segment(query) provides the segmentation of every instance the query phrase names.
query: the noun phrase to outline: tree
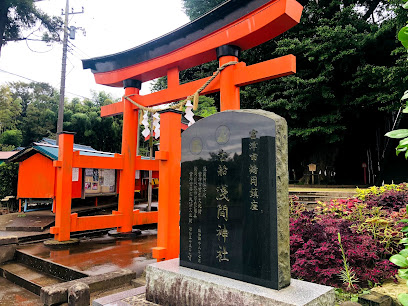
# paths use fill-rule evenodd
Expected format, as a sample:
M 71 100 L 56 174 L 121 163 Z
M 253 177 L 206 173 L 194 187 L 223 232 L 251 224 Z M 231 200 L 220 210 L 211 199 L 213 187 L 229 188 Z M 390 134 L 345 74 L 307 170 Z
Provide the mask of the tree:
M 212 71 L 215 71 L 217 63 L 215 61 L 205 64 L 185 70 L 180 73 L 180 80 L 182 84 L 190 81 L 196 79 L 203 78 L 212 74 Z M 194 114 L 202 117 L 206 117 L 216 113 L 218 108 L 215 105 L 215 99 L 210 96 L 200 96 L 199 99 L 198 109 L 194 113 Z M 165 76 L 157 79 L 153 84 L 151 89 L 153 93 L 154 92 L 168 88 L 167 87 L 167 77 Z M 218 94 L 213 95 L 211 96 L 218 96 Z M 186 109 L 184 107 L 183 111 Z
M 28 83 L 17 82 L 9 84 L 12 95 L 14 99 L 20 99 L 22 107 L 22 111 L 19 121 L 18 129 L 22 131 L 23 135 L 23 146 L 27 146 L 34 141 L 38 141 L 45 137 L 55 134 L 58 110 L 59 94 L 57 90 L 47 83 L 34 82 Z
M 20 145 L 27 146 L 46 137 L 55 138 L 59 98 L 58 91 L 49 84 L 33 82 L 32 83 L 14 82 L 0 88 L 0 124 L 6 127 L 0 135 L 0 147 L 10 149 Z M 92 100 L 86 99 L 82 100 L 75 98 L 70 101 L 66 100 L 64 116 L 64 130 L 75 132 L 75 143 L 88 145 L 98 150 L 112 152 L 119 152 L 121 147 L 122 123 L 122 116 L 104 118 L 100 117 L 101 106 L 111 104 L 114 99 L 111 95 L 104 92 L 92 92 Z
M 14 129 L 17 125 L 19 116 L 21 113 L 21 103 L 19 99 L 14 99 L 11 91 L 9 87 L 4 85 L 0 87 L 0 135 L 4 131 L 10 129 Z
M 52 17 L 44 13 L 35 7 L 34 0 L 2 0 L 0 3 L 0 55 L 1 53 L 1 48 L 10 41 L 16 41 L 30 39 L 22 34 L 26 28 L 32 28 L 40 24 L 40 28 L 44 30 L 43 37 L 43 41 L 59 41 L 59 33 L 62 29 L 62 19 L 58 17 Z
M 217 108 L 215 107 L 215 103 L 214 99 L 209 97 L 203 96 L 201 96 L 199 100 L 199 102 L 198 107 L 196 111 L 194 111 L 195 115 L 203 117 L 207 117 L 217 112 Z
M 403 151 L 405 155 L 405 159 L 408 159 L 408 129 L 399 129 L 390 131 L 385 134 L 388 138 L 401 139 L 396 149 L 396 155 L 398 155 Z M 403 26 L 398 33 L 398 39 L 405 48 L 408 49 L 408 25 Z M 408 113 L 408 89 L 401 98 L 406 104 L 401 113 Z M 402 5 L 403 9 L 408 9 L 408 4 L 406 3 Z M 405 298 L 408 304 L 408 295 L 405 295 Z M 401 108 L 402 110 L 402 105 Z
M 311 162 L 317 163 L 320 170 L 333 169 L 344 183 L 358 183 L 362 162 L 368 162 L 374 175 L 374 165 L 381 165 L 381 154 L 384 148 L 384 141 L 380 136 L 392 125 L 394 113 L 398 108 L 398 100 L 406 85 L 405 71 L 407 67 L 406 56 L 395 42 L 395 35 L 401 19 L 399 14 L 392 13 L 399 9 L 385 1 L 333 0 L 301 1 L 304 9 L 300 24 L 276 38 L 250 50 L 243 52 L 241 59 L 249 65 L 293 53 L 297 58 L 297 73 L 294 75 L 252 85 L 241 89 L 241 108 L 259 108 L 274 112 L 286 118 L 289 128 L 289 155 L 290 167 L 298 173 L 297 177 L 301 176 L 307 165 Z M 184 0 L 184 6 L 191 19 L 196 19 L 195 11 L 206 11 L 211 9 L 207 1 Z M 200 71 L 200 67 L 195 67 L 189 71 Z M 194 12 L 188 10 L 192 5 L 196 8 Z M 386 7 L 383 14 L 376 13 Z
M 191 0 L 187 1 L 185 0 L 182 2 L 184 2 L 183 6 L 185 13 L 189 16 L 191 20 L 193 20 L 203 15 L 223 2 L 225 2 L 225 0 Z
M 0 141 L 1 144 L 7 146 L 11 146 L 14 148 L 20 146 L 22 142 L 22 132 L 19 130 L 15 129 L 13 130 L 8 130 L 4 132 L 1 136 Z
M 35 141 L 39 141 L 44 137 L 48 137 L 55 134 L 56 130 L 56 123 L 58 110 L 59 94 L 57 90 L 47 83 L 33 82 L 30 83 L 16 82 L 8 84 L 14 100 L 19 100 L 21 104 L 21 112 L 18 121 L 17 128 L 22 131 L 23 137 L 22 145 L 26 146 Z
M 82 101 L 76 98 L 69 103 L 66 104 L 64 115 L 64 130 L 76 132 L 75 138 L 75 142 L 88 145 L 98 150 L 112 152 L 119 152 L 121 147 L 122 121 L 122 116 L 118 116 L 105 118 L 100 118 L 100 112 L 101 106 L 113 103 L 113 99 L 111 95 L 104 92 L 94 92 L 92 100 L 86 99 Z

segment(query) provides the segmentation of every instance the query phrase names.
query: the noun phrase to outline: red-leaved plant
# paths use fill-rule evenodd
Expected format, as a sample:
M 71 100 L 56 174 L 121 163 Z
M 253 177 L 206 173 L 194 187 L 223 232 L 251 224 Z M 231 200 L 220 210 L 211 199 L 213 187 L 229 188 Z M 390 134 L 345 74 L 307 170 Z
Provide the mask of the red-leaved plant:
M 338 200 L 318 206 L 315 210 L 309 211 L 302 205 L 291 199 L 290 235 L 291 267 L 293 277 L 321 284 L 337 287 L 342 287 L 347 290 L 355 290 L 381 283 L 386 279 L 393 277 L 398 269 L 389 260 L 391 245 L 387 243 L 388 235 L 392 236 L 389 231 L 395 223 L 389 213 L 387 221 L 383 221 L 380 217 L 387 214 L 379 209 L 367 208 L 367 205 L 356 199 Z M 352 287 L 343 283 L 341 276 L 344 267 L 344 263 L 338 237 L 340 233 L 342 245 L 348 264 L 358 280 Z M 380 221 L 373 232 L 371 223 L 366 221 L 375 218 L 374 214 L 379 214 Z M 402 218 L 406 211 L 401 214 L 397 213 L 391 214 L 397 219 Z M 397 234 L 399 230 L 394 230 Z

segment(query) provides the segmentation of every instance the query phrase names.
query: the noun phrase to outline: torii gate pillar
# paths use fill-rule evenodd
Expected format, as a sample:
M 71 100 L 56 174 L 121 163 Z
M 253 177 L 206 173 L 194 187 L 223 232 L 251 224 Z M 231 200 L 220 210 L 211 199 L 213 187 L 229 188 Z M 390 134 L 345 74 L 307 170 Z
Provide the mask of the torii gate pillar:
M 120 172 L 120 174 L 118 208 L 118 213 L 123 215 L 123 221 L 121 226 L 117 228 L 117 231 L 123 233 L 127 233 L 132 231 L 133 223 L 134 196 L 135 176 L 135 168 L 137 149 L 137 140 L 138 114 L 138 110 L 133 107 L 132 103 L 125 99 L 123 99 L 124 106 L 123 111 L 123 121 L 122 144 L 121 152 L 123 159 L 123 168 Z M 138 95 L 141 87 L 141 82 L 132 79 L 122 81 L 125 89 L 125 96 L 134 95 Z
M 159 180 L 160 182 L 159 195 L 157 247 L 152 249 L 153 257 L 160 261 L 167 259 L 177 258 L 179 256 L 180 240 L 179 219 L 180 221 L 180 182 L 181 170 L 180 166 L 181 158 L 181 143 L 180 124 L 182 112 L 177 110 L 167 109 L 160 112 L 160 127 L 161 131 L 160 142 L 160 151 L 156 152 L 155 158 L 159 160 Z
M 240 92 L 239 87 L 235 85 L 234 79 L 234 75 L 235 65 L 227 67 L 220 73 L 220 111 L 231 110 L 235 110 L 240 109 Z M 225 64 L 229 62 L 238 62 L 241 49 L 239 47 L 231 45 L 224 45 L 217 48 L 216 52 L 220 67 Z

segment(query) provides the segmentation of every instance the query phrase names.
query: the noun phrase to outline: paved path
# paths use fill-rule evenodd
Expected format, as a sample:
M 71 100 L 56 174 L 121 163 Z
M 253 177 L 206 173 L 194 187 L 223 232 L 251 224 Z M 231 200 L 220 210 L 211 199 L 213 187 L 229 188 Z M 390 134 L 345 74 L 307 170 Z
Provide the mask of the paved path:
M 103 306 L 107 305 L 126 306 L 142 306 L 159 305 L 146 300 L 145 293 L 146 288 L 143 286 L 137 288 L 125 291 L 115 294 L 98 299 L 94 300 L 92 306 Z

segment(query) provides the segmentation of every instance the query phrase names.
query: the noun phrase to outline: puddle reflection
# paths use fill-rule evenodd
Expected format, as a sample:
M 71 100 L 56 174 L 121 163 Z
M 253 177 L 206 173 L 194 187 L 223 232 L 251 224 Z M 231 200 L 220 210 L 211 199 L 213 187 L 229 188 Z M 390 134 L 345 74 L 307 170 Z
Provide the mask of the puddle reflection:
M 81 271 L 90 275 L 96 275 L 121 269 L 129 269 L 135 271 L 142 269 L 146 265 L 145 261 L 152 260 L 152 248 L 157 246 L 157 238 L 155 230 L 150 230 L 149 235 L 144 235 L 132 240 L 115 240 L 107 235 L 95 239 L 82 239 L 79 245 L 72 246 L 68 249 L 51 249 L 43 245 L 43 243 L 38 243 L 34 245 L 23 246 L 18 249 L 26 253 Z

